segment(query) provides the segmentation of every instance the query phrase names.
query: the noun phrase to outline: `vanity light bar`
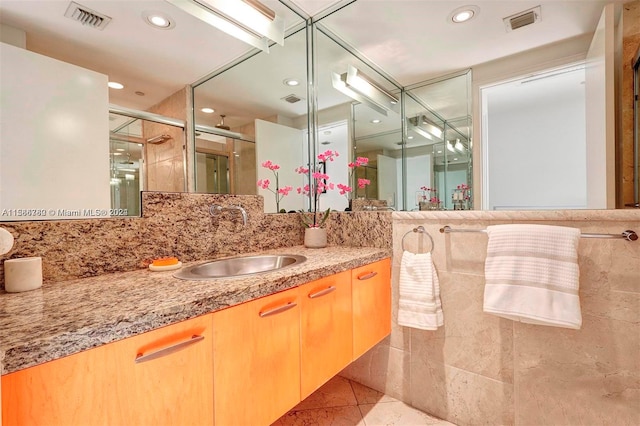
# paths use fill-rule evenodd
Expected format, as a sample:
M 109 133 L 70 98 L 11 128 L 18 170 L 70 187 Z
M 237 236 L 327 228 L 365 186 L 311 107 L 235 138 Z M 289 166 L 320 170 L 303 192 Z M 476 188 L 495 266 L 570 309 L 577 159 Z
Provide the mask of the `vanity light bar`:
M 278 16 L 270 9 L 255 0 L 165 0 L 170 3 L 197 18 L 240 40 L 266 52 L 269 52 L 269 40 L 280 45 L 284 45 L 284 19 Z
M 399 100 L 395 96 L 376 84 L 368 77 L 355 67 L 349 64 L 347 72 L 342 74 L 332 73 L 332 86 L 336 89 L 355 100 L 365 104 L 386 117 L 389 111 L 393 111 L 393 106 L 398 104 Z

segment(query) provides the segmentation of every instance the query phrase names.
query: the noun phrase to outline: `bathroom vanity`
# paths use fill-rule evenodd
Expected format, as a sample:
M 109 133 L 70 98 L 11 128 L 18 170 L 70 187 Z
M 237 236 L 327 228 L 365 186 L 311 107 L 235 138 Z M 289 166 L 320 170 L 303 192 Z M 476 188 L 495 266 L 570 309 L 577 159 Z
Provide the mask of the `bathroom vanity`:
M 175 279 L 170 272 L 134 271 L 52 284 L 36 291 L 16 295 L 0 294 L 0 307 L 10 315 L 0 318 L 0 350 L 4 355 L 2 383 L 2 425 L 21 424 L 270 424 L 390 333 L 391 315 L 390 259 L 387 249 L 338 247 L 312 250 L 297 246 L 271 251 L 307 256 L 307 262 L 284 270 L 249 276 L 206 281 L 187 281 Z

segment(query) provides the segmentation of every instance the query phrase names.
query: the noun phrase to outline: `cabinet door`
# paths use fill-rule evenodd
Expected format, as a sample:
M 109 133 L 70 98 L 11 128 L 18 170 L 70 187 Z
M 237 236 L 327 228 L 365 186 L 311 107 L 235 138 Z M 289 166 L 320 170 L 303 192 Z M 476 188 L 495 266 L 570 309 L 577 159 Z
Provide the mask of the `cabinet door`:
M 156 330 L 10 374 L 2 376 L 2 422 L 3 426 L 34 424 L 59 425 L 147 425 L 201 425 L 213 423 L 213 410 L 211 314 Z M 148 355 L 153 353 L 159 357 L 136 364 L 139 354 Z
M 269 425 L 300 401 L 300 313 L 298 287 L 213 313 L 214 335 L 214 356 L 215 424 L 222 426 L 246 426 Z
M 353 331 L 352 326 L 351 287 L 351 271 L 345 272 L 317 280 L 306 284 L 300 287 L 301 309 L 301 399 L 305 398 L 334 376 L 351 362 L 352 358 Z
M 359 357 L 389 334 L 391 330 L 391 293 L 390 270 L 390 259 L 385 259 L 380 261 L 361 267 L 352 270 L 353 324 L 353 360 Z

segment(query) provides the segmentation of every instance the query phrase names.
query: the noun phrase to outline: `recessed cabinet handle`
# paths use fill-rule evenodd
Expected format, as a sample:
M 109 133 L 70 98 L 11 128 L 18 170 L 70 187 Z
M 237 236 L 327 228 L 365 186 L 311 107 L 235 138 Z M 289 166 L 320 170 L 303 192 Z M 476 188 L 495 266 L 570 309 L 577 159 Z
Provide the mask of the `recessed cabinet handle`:
M 148 361 L 171 354 L 200 341 L 204 340 L 204 336 L 197 335 L 193 335 L 189 340 L 183 341 L 156 351 L 145 354 L 140 353 L 136 356 L 135 363 L 140 363 Z
M 358 280 L 366 280 L 372 278 L 377 275 L 377 272 L 373 271 L 357 277 Z
M 328 294 L 336 290 L 336 288 L 335 286 L 331 286 L 327 288 L 314 293 L 309 294 L 308 297 L 312 299 L 315 298 L 320 297 L 324 295 Z
M 290 302 L 285 305 L 284 305 L 259 313 L 259 316 L 263 318 L 266 317 L 280 313 L 288 310 L 298 305 L 294 302 Z

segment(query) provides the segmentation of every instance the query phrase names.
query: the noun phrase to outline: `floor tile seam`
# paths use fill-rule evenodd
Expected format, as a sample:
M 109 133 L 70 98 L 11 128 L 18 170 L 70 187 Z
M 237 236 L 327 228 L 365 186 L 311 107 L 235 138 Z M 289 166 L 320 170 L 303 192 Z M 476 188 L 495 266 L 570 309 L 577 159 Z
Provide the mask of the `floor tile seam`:
M 289 413 L 306 412 L 306 411 L 317 410 L 329 409 L 336 408 L 357 407 L 359 406 L 357 405 L 346 404 L 346 405 L 335 405 L 328 406 L 330 405 L 309 408 L 297 409 L 293 409 L 289 411 Z

